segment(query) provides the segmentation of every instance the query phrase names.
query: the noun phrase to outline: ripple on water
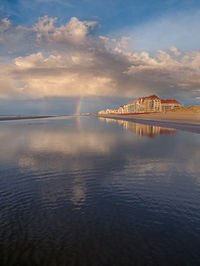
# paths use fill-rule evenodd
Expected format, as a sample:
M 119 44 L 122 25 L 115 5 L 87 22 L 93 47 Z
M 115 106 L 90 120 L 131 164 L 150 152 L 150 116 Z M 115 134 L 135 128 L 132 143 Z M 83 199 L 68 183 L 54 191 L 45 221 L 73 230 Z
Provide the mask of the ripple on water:
M 192 138 L 192 134 L 180 132 L 172 136 L 164 136 L 152 139 L 146 137 L 139 137 L 130 132 L 123 131 L 114 124 L 106 124 L 89 119 L 85 120 L 81 118 L 77 127 L 76 120 L 70 119 L 48 120 L 43 124 L 35 122 L 29 126 L 26 121 L 16 125 L 6 124 L 1 129 L 0 142 L 3 152 L 0 151 L 0 222 L 1 226 L 0 237 L 1 265 L 98 265 L 200 265 L 199 249 L 200 243 L 199 237 L 200 229 L 199 183 L 200 169 L 192 162 L 197 162 L 200 157 L 200 149 L 197 137 Z

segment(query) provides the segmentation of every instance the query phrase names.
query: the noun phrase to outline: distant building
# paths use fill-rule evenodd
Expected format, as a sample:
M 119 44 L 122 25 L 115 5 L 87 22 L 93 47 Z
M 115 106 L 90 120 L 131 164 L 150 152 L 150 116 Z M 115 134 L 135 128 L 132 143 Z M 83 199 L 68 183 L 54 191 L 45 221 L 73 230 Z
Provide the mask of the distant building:
M 182 103 L 181 105 L 177 100 L 173 99 L 163 99 L 161 100 L 162 112 L 165 112 L 169 110 L 173 110 L 171 109 L 182 107 Z
M 118 113 L 123 114 L 128 113 L 128 105 L 123 105 L 125 106 L 120 106 L 118 110 Z
M 107 108 L 106 113 L 111 114 L 118 113 L 118 110 L 114 109 L 108 109 Z
M 135 100 L 127 104 L 128 108 L 128 113 L 136 113 L 138 108 L 137 107 L 138 103 L 137 100 Z
M 124 107 L 122 106 L 120 106 L 118 110 L 119 115 L 120 114 L 123 114 L 124 112 Z
M 101 115 L 103 114 L 106 114 L 106 111 L 104 110 L 102 110 L 97 113 Z
M 161 101 L 159 97 L 156 95 L 155 94 L 145 97 L 141 97 L 136 100 L 132 101 L 133 102 L 128 103 L 128 113 L 136 113 L 153 112 L 161 112 Z
M 118 107 L 120 108 L 118 109 L 110 109 L 99 111 L 98 114 L 123 114 L 140 113 L 144 113 L 161 112 L 165 112 L 169 110 L 171 110 L 175 108 L 182 107 L 182 106 L 177 100 L 173 99 L 161 99 L 156 95 L 155 94 L 145 97 L 141 97 L 136 100 L 131 101 L 131 102 L 126 105 Z
M 137 102 L 140 103 L 137 105 L 137 109 L 139 109 L 135 111 L 140 113 L 147 112 L 161 112 L 161 101 L 159 97 L 156 95 L 154 94 L 146 97 L 142 97 L 138 98 Z
M 107 110 L 102 110 L 97 113 L 100 115 L 110 114 L 114 114 L 118 113 L 118 110 L 116 109 L 105 109 Z

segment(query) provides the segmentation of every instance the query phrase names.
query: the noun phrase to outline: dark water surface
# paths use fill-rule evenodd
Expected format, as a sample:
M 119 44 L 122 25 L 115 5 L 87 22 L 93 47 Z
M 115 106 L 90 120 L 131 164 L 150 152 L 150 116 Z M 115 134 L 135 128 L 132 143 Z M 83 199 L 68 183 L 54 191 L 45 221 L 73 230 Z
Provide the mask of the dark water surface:
M 127 122 L 108 119 L 66 117 L 61 118 L 0 122 L 0 265 L 85 265 L 89 266 L 116 265 L 200 265 L 200 135 L 198 134 Z

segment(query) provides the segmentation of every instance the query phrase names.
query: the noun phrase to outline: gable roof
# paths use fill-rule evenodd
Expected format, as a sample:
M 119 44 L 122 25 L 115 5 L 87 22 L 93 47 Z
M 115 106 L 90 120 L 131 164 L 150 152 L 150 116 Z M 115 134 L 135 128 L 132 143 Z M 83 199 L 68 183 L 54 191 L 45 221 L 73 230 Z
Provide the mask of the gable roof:
M 157 95 L 153 94 L 145 98 L 148 98 L 159 99 L 159 97 Z
M 128 103 L 127 105 L 130 105 L 138 102 L 139 101 L 143 101 L 147 99 L 160 99 L 157 95 L 153 94 L 152 95 L 144 97 L 140 97 L 136 100 L 134 100 Z M 177 100 L 173 99 L 161 99 L 161 103 L 164 104 L 179 104 L 181 105 Z
M 142 97 L 138 98 L 139 102 L 141 99 L 143 101 L 147 99 L 160 99 L 157 95 L 153 94 L 152 95 L 144 97 Z
M 180 104 L 181 105 L 177 100 L 173 99 L 161 99 L 161 104 Z
M 138 100 L 134 100 L 130 102 L 129 101 L 128 105 L 134 103 L 138 102 L 136 101 Z

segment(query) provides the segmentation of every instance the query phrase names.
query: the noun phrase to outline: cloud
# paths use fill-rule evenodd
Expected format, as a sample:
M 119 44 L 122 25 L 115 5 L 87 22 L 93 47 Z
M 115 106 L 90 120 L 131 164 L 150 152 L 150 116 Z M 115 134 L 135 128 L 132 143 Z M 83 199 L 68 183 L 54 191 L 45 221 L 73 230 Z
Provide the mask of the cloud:
M 35 48 L 36 52 L 25 55 L 15 57 L 11 63 L 1 64 L 0 73 L 0 79 L 1 83 L 0 94 L 0 98 L 29 98 L 58 97 L 92 96 L 123 97 L 136 97 L 153 93 L 163 96 L 169 95 L 173 97 L 177 96 L 194 98 L 199 96 L 200 79 L 199 75 L 200 67 L 200 52 L 185 52 L 178 50 L 174 45 L 166 50 L 160 50 L 153 54 L 144 51 L 140 52 L 128 52 L 128 37 L 123 37 L 118 40 L 103 36 L 94 36 L 92 33 L 93 29 L 97 23 L 94 21 L 80 21 L 76 18 L 71 18 L 69 22 L 64 25 L 56 27 L 56 18 L 43 17 L 32 27 L 28 28 L 16 27 L 15 34 L 20 32 L 21 39 L 24 36 L 35 36 L 35 43 L 33 39 L 23 40 L 28 44 Z M 9 27 L 7 19 L 3 25 Z
M 172 88 L 177 91 L 173 93 L 189 92 L 189 94 L 191 89 L 199 88 L 200 84 L 199 69 L 200 71 L 200 53 L 198 52 L 186 54 L 181 54 L 178 50 L 173 48 L 173 54 L 168 53 L 164 51 L 159 51 L 155 56 L 151 56 L 147 53 L 134 54 L 132 61 L 133 65 L 129 69 L 127 73 L 129 75 L 133 78 L 143 83 L 143 87 L 149 88 L 154 86 L 157 92 L 160 86 L 160 91 L 165 90 Z M 174 57 L 174 51 L 176 55 Z
M 172 46 L 170 47 L 170 51 L 174 53 L 175 56 L 180 56 L 181 54 L 179 50 L 178 52 L 178 49 L 176 47 Z
M 79 45 L 83 43 L 84 42 L 87 35 L 90 30 L 93 29 L 96 24 L 96 22 L 92 21 L 79 21 L 76 17 L 72 17 L 68 23 L 59 27 L 55 27 L 54 23 L 55 24 L 57 20 L 57 18 L 50 18 L 47 16 L 44 17 L 39 19 L 38 23 L 33 27 L 33 31 L 34 29 L 37 34 L 37 37 L 38 41 L 44 40 L 50 43 L 57 44 L 58 43 L 64 44 Z
M 0 32 L 2 32 L 8 29 L 11 24 L 11 23 L 7 18 L 3 18 L 2 20 L 1 18 L 0 27 Z
M 8 18 L 3 18 L 2 20 L 1 18 L 0 25 L 0 42 L 3 41 L 5 41 L 4 35 L 6 31 L 7 30 L 8 30 L 11 24 L 10 20 L 6 19 Z
M 53 97 L 60 96 L 80 96 L 108 95 L 113 86 L 113 79 L 107 75 L 100 72 L 95 74 L 94 64 L 92 61 L 91 55 L 86 56 L 84 53 L 72 53 L 71 56 L 64 54 L 52 55 L 45 57 L 42 53 L 38 53 L 25 57 L 20 57 L 15 59 L 15 65 L 12 70 L 12 74 L 15 79 L 19 80 L 25 84 L 21 92 L 25 96 L 36 98 L 48 97 L 49 96 Z

